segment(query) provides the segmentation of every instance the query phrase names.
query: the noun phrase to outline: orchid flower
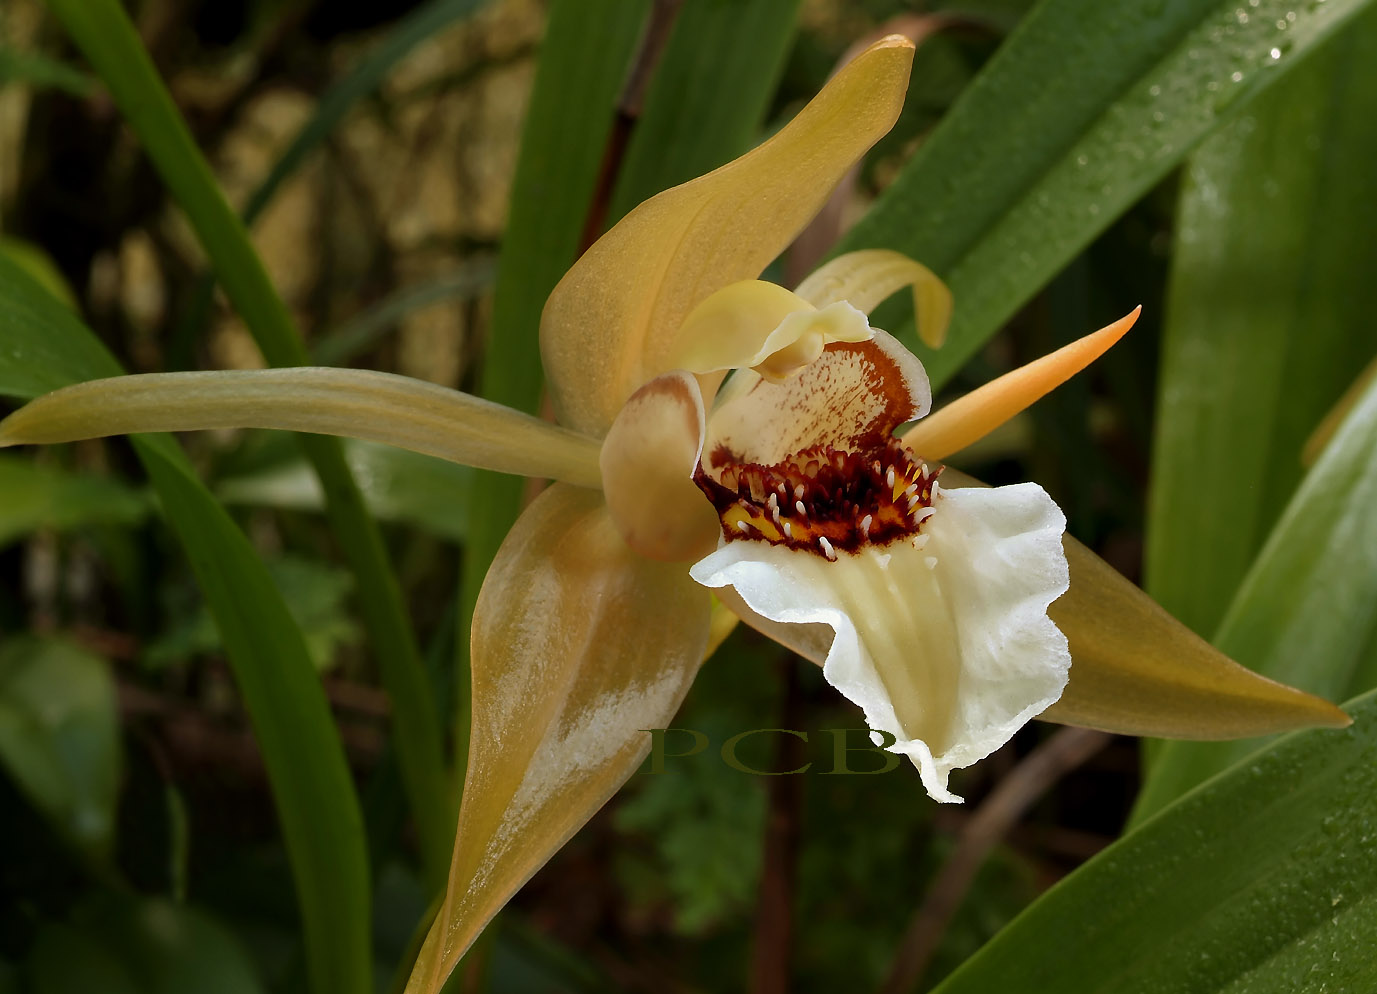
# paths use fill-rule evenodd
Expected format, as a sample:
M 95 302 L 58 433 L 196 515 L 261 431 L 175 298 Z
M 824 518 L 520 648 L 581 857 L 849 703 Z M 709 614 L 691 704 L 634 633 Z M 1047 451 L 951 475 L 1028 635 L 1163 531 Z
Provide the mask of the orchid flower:
M 552 292 L 541 320 L 541 352 L 559 426 L 427 383 L 370 371 L 310 368 L 130 376 L 70 386 L 33 402 L 0 423 L 0 447 L 142 431 L 240 426 L 319 432 L 378 440 L 484 468 L 556 481 L 523 511 L 498 553 L 479 596 L 472 627 L 473 736 L 448 889 L 407 991 L 434 991 L 500 906 L 633 774 L 649 748 L 647 730 L 669 725 L 706 653 L 737 616 L 823 666 L 824 676 L 911 760 L 931 797 L 954 802 L 947 775 L 991 753 L 1033 716 L 1136 734 L 1218 739 L 1348 721 L 1333 705 L 1256 676 L 1219 654 L 1064 533 L 1064 515 L 1037 484 L 984 488 L 937 463 L 995 428 L 1100 355 L 1130 327 L 1137 313 L 991 383 L 928 417 L 932 398 L 921 362 L 865 316 L 882 298 L 912 286 L 922 336 L 939 341 L 953 302 L 935 275 L 899 254 L 878 249 L 837 257 L 792 291 L 756 279 L 820 207 L 835 183 L 896 120 L 907 86 L 913 46 L 893 36 L 866 49 L 778 134 L 741 158 L 642 204 L 590 248 Z

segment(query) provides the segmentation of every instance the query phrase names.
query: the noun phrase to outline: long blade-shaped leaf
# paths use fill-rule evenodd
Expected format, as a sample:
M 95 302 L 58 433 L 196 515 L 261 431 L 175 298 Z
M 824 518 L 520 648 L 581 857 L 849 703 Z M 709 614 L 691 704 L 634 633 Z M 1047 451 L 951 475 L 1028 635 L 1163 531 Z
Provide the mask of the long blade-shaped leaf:
M 297 170 L 306 157 L 332 134 L 359 100 L 373 92 L 398 62 L 417 46 L 453 22 L 473 13 L 488 0 L 431 0 L 412 11 L 393 26 L 384 40 L 355 65 L 351 71 L 322 96 L 314 112 L 251 195 L 243 210 L 245 224 L 252 224 L 271 201 L 283 182 Z
M 1377 940 L 1377 861 L 1372 858 L 1370 831 L 1377 814 L 1377 695 L 1369 694 L 1350 705 L 1356 723 L 1348 730 L 1295 733 L 1215 779 L 1086 864 L 1033 905 L 938 988 L 934 994 L 1029 994 L 1071 990 L 1079 994 L 1156 994 L 1171 991 L 1199 994 L 1292 994 L 1299 991 L 1367 991 L 1377 986 L 1377 960 L 1369 954 Z
M 0 457 L 0 492 L 5 495 L 0 507 L 0 547 L 41 527 L 62 530 L 107 523 L 127 524 L 139 520 L 150 511 L 150 503 L 143 494 L 119 482 L 102 476 L 69 472 L 39 465 L 26 458 Z
M 1154 451 L 1147 560 L 1147 588 L 1162 604 L 1199 633 L 1213 634 L 1236 589 L 1299 480 L 1302 444 L 1377 347 L 1371 328 L 1377 300 L 1377 173 L 1377 16 L 1369 11 L 1205 145 L 1189 160 L 1180 206 L 1167 312 Z
M 1365 0 L 1330 0 L 1300 4 L 1271 0 L 1243 5 L 1233 0 L 1122 0 L 1047 0 L 1030 13 L 896 179 L 836 251 L 880 246 L 900 250 L 929 266 L 951 286 L 956 305 L 948 340 L 940 351 L 917 347 L 935 388 L 946 381 L 1006 319 L 1116 217 L 1159 180 L 1244 97 L 1280 78 L 1293 62 L 1367 4 Z M 877 326 L 895 327 L 881 312 Z
M 160 497 L 163 511 L 182 543 L 220 629 L 226 650 L 264 757 L 301 904 L 312 985 L 318 993 L 371 991 L 369 889 L 361 814 L 338 733 L 300 633 L 266 571 L 242 533 L 201 484 L 183 453 L 169 436 L 137 436 L 136 450 Z M 0 259 L 0 393 L 25 398 L 66 383 L 121 373 L 118 364 L 76 317 L 10 262 Z
M 605 220 L 609 225 L 654 194 L 712 170 L 751 146 L 778 82 L 794 31 L 799 0 L 747 0 L 729 4 L 687 4 L 678 16 L 646 95 L 645 105 L 633 131 Z
M 207 164 L 117 0 L 52 0 L 50 6 L 106 83 L 129 124 L 140 137 L 160 175 L 192 224 L 228 295 L 271 365 L 306 365 L 309 357 L 283 301 L 274 289 L 242 223 L 226 203 Z M 429 683 L 406 614 L 406 610 L 377 525 L 370 516 L 336 439 L 305 437 L 302 443 L 323 484 L 331 526 L 355 576 L 359 604 L 394 711 L 393 730 L 404 780 L 416 823 L 430 883 L 438 888 L 442 879 L 452 823 L 440 728 Z
M 1253 107 L 1253 112 L 1208 141 L 1191 160 L 1180 202 L 1164 344 L 1148 528 L 1147 577 L 1149 590 L 1196 630 L 1212 634 L 1300 477 L 1302 445 L 1376 345 L 1368 329 L 1377 291 L 1369 275 L 1377 257 L 1377 183 L 1362 160 L 1377 152 L 1377 11 L 1368 11 Z M 1176 772 L 1153 777 L 1143 812 L 1206 775 L 1206 767 L 1186 776 L 1184 756 L 1206 757 L 1211 750 L 1172 750 Z M 1343 695 L 1346 686 L 1325 680 L 1330 668 L 1341 674 L 1354 665 L 1349 651 L 1322 656 L 1304 653 L 1312 671 L 1300 678 L 1301 685 Z M 1256 666 L 1274 665 L 1265 649 L 1243 661 Z M 1208 770 L 1219 769 L 1233 750 L 1220 750 Z
M 391 70 L 417 46 L 451 23 L 476 11 L 487 0 L 430 0 L 397 22 L 383 40 L 322 96 L 312 114 L 249 197 L 242 211 L 244 223 L 250 227 L 271 202 L 285 181 L 293 175 L 310 154 L 330 136 L 359 101 L 376 90 Z M 187 347 L 185 341 L 201 332 L 209 317 L 213 301 L 214 279 L 208 274 L 201 277 L 182 318 L 169 351 Z M 328 364 L 340 364 L 344 360 L 337 351 L 343 342 L 323 340 L 316 343 L 318 361 Z M 321 354 L 328 349 L 336 350 L 330 355 Z
M 1215 642 L 1225 652 L 1263 674 L 1330 698 L 1344 695 L 1363 668 L 1377 630 L 1377 387 L 1374 383 L 1347 418 L 1286 509 L 1227 614 Z M 1135 810 L 1138 821 L 1243 755 L 1258 743 L 1246 741 L 1223 743 L 1165 742 L 1156 758 Z

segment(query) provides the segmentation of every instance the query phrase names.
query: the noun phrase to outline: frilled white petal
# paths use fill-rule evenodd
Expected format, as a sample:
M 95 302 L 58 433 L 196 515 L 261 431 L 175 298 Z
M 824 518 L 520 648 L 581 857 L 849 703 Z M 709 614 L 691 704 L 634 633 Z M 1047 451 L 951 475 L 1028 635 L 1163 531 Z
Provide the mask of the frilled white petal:
M 1068 570 L 1062 544 L 1065 518 L 1044 490 L 1032 483 L 993 489 L 941 490 L 919 537 L 839 555 L 837 560 L 756 540 L 728 540 L 690 570 L 695 580 L 709 587 L 732 587 L 752 610 L 776 623 L 825 623 L 836 633 L 823 667 L 826 680 L 863 709 L 870 728 L 895 736 L 891 751 L 911 756 L 930 795 L 941 802 L 961 800 L 946 788 L 950 771 L 973 764 L 1005 743 L 1019 727 L 1058 699 L 1067 680 L 1070 658 L 1065 638 L 1047 616 L 1048 605 L 1068 589 Z

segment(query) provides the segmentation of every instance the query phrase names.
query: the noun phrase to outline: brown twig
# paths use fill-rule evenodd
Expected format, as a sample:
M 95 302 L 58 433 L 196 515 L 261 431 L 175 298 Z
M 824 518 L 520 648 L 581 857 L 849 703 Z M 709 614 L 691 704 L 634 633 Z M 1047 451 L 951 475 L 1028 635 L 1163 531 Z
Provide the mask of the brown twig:
M 790 965 L 793 929 L 793 906 L 794 880 L 805 778 L 797 775 L 781 775 L 771 778 L 768 790 L 768 806 L 764 840 L 764 855 L 749 985 L 750 994 L 787 994 L 790 988 Z M 784 689 L 779 726 L 785 729 L 798 728 L 802 701 L 798 681 L 797 661 L 789 654 L 779 662 L 783 673 Z M 775 770 L 796 770 L 806 762 L 805 743 L 794 735 L 780 735 Z
M 646 91 L 657 67 L 682 4 L 683 0 L 655 0 L 635 59 L 618 102 L 617 113 L 605 149 L 580 241 L 579 251 L 580 255 L 597 240 L 606 221 L 612 193 L 633 130 L 642 110 Z
M 597 179 L 581 233 L 577 253 L 580 257 L 602 234 L 612 194 L 633 129 L 642 109 L 646 90 L 662 55 L 683 0 L 655 0 L 633 64 L 618 102 L 616 117 L 605 147 Z M 522 493 L 522 507 L 528 506 L 548 485 L 548 481 L 533 478 L 527 480 Z M 555 412 L 548 393 L 542 398 L 539 416 L 546 421 L 555 422 Z
M 880 994 L 907 994 L 915 988 L 937 949 L 949 923 L 990 851 L 1010 830 L 1027 809 L 1057 781 L 1105 747 L 1113 737 L 1105 733 L 1076 727 L 1060 730 L 1021 761 L 978 808 L 965 827 L 957 847 L 930 886 L 922 902 L 909 923 Z
M 791 286 L 796 285 L 821 262 L 850 226 L 849 210 L 855 198 L 861 172 L 861 163 L 857 162 L 845 175 L 817 215 L 795 240 L 785 261 L 786 283 Z M 978 18 L 945 12 L 928 14 L 907 14 L 896 17 L 853 43 L 838 61 L 833 75 L 869 46 L 887 35 L 897 34 L 905 36 L 918 46 L 937 33 L 953 29 L 974 30 L 989 30 L 989 26 Z

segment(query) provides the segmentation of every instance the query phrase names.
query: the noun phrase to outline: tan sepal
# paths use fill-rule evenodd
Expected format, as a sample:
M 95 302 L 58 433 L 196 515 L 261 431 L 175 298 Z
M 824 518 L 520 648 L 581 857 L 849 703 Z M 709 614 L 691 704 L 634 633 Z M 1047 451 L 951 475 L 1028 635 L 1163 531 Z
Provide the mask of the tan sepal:
M 145 374 L 90 381 L 57 390 L 35 400 L 0 422 L 0 447 L 19 444 L 44 444 L 129 433 L 234 428 L 266 428 L 344 436 L 389 444 L 471 466 L 525 476 L 553 478 L 585 487 L 599 487 L 598 441 L 482 399 L 419 380 L 375 371 L 318 367 L 301 367 L 260 370 Z
M 1236 663 L 1185 627 L 1128 580 L 1079 542 L 1065 538 L 1071 581 L 1069 592 L 1051 606 L 1049 614 L 1068 638 L 1073 659 L 1069 683 L 1060 700 L 1039 717 L 1047 720 L 1134 735 L 1205 740 L 1249 737 L 1309 727 L 1344 727 L 1351 721 L 1343 711 L 1327 701 L 1261 676 Z
M 595 435 L 605 431 L 626 399 L 646 380 L 678 366 L 674 358 L 680 352 L 677 332 L 689 312 L 709 295 L 733 282 L 755 278 L 784 250 L 825 201 L 831 189 L 898 117 L 907 87 L 914 46 L 906 39 L 893 35 L 871 46 L 834 76 L 811 102 L 772 138 L 719 169 L 656 196 L 632 211 L 588 250 L 558 284 L 546 303 L 540 327 L 542 357 L 553 400 L 563 423 Z
M 1132 327 L 1141 311 L 1140 307 L 1114 323 L 995 379 L 945 406 L 918 423 L 901 437 L 904 444 L 927 460 L 941 460 L 978 441 L 1097 359 Z
M 1069 641 L 1072 660 L 1069 682 L 1059 701 L 1040 715 L 1040 719 L 1131 735 L 1209 740 L 1250 737 L 1304 727 L 1341 727 L 1350 723 L 1349 716 L 1327 701 L 1261 676 L 1231 660 L 1182 624 L 1106 562 L 1069 535 L 1063 541 L 1070 573 L 1070 588 L 1047 612 Z M 950 488 L 986 486 L 974 478 L 946 466 L 940 482 Z
M 650 746 L 647 729 L 668 727 L 703 657 L 709 629 L 709 595 L 689 579 L 683 566 L 650 562 L 623 545 L 598 493 L 557 484 L 536 498 L 506 538 L 487 576 L 476 605 L 472 633 L 473 712 L 470 755 L 447 893 L 406 987 L 407 994 L 438 994 L 451 970 L 494 914 L 610 797 L 636 769 Z
M 600 460 L 604 491 L 611 515 L 627 545 L 642 555 L 665 562 L 689 562 L 705 556 L 715 545 L 721 530 L 713 507 L 692 479 L 700 457 L 705 427 L 703 400 L 695 377 L 682 369 L 656 377 L 633 394 L 612 425 L 601 449 Z
M 704 654 L 705 663 L 719 649 L 736 628 L 740 620 L 734 612 L 723 604 L 718 597 L 713 596 L 711 602 L 710 627 L 709 639 Z
M 886 298 L 904 288 L 911 286 L 918 334 L 923 343 L 934 349 L 940 347 L 945 340 L 953 308 L 952 294 L 944 282 L 926 267 L 899 252 L 883 249 L 867 249 L 844 254 L 825 263 L 799 284 L 794 293 L 819 309 L 839 301 L 846 301 L 867 315 Z

